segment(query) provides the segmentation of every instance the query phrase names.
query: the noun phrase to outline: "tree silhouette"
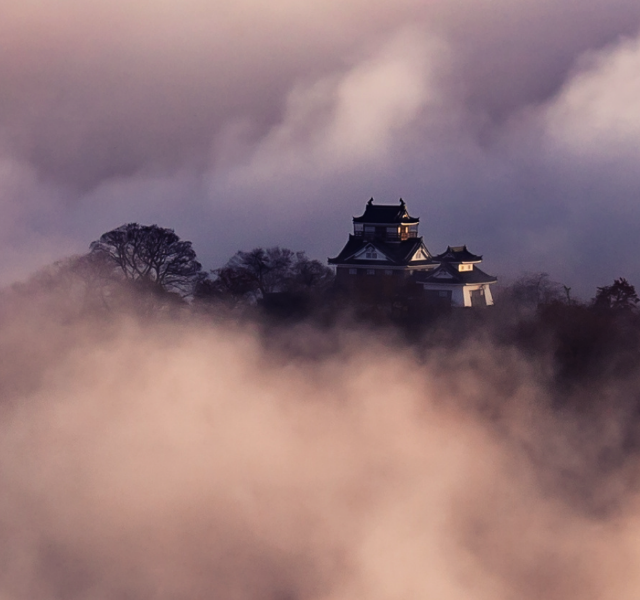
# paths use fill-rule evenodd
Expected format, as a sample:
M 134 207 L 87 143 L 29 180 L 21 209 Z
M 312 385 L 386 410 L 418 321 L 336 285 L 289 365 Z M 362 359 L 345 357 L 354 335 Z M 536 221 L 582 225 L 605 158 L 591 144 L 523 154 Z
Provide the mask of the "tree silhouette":
M 248 252 L 239 251 L 229 260 L 225 266 L 213 272 L 214 278 L 200 287 L 207 294 L 230 298 L 236 302 L 241 300 L 258 301 L 275 294 L 291 293 L 306 294 L 327 288 L 333 280 L 333 270 L 316 260 L 309 259 L 304 252 L 295 252 L 287 248 L 273 247 L 268 249 L 256 248 Z
M 92 242 L 90 246 L 90 254 L 94 259 L 103 261 L 116 275 L 137 283 L 153 291 L 173 292 L 185 297 L 193 293 L 194 287 L 200 276 L 202 267 L 197 260 L 191 242 L 181 240 L 172 229 L 162 228 L 157 225 L 146 226 L 130 222 L 102 235 L 99 240 Z
M 563 287 L 565 297 L 569 298 L 569 288 L 551 280 L 549 274 L 544 272 L 527 273 L 514 282 L 505 292 L 506 298 L 516 305 L 524 307 L 529 307 L 534 309 L 540 306 L 559 301 L 563 298 Z
M 640 300 L 633 285 L 632 285 L 624 278 L 620 278 L 615 280 L 613 284 L 609 286 L 598 287 L 596 295 L 594 299 L 594 307 L 601 308 L 626 311 L 630 311 L 635 309 Z

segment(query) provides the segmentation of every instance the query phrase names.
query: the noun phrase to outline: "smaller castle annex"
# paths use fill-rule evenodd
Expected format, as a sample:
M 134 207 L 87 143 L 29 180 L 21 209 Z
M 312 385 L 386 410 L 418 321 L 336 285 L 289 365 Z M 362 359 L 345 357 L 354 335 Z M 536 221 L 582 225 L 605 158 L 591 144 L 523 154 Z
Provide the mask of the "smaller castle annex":
M 457 307 L 488 306 L 493 304 L 490 286 L 498 280 L 477 267 L 482 261 L 482 256 L 473 254 L 464 246 L 449 247 L 442 254 L 432 255 L 427 248 L 422 237 L 418 235 L 419 219 L 410 215 L 403 200 L 397 205 L 375 205 L 372 197 L 367 204 L 362 216 L 353 218 L 353 232 L 337 257 L 328 259 L 329 264 L 336 266 L 336 285 L 359 296 L 374 299 L 392 299 L 400 297 L 422 300 L 425 304 Z

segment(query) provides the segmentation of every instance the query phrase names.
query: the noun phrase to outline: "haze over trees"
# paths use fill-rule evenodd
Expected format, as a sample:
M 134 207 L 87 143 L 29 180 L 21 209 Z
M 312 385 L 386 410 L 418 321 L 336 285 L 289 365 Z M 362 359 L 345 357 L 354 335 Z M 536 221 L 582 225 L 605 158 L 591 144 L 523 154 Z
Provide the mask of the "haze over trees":
M 597 292 L 594 301 L 594 305 L 599 308 L 627 311 L 635 310 L 640 300 L 634 288 L 625 278 L 620 278 L 615 280 L 612 285 L 597 288 Z
M 108 232 L 91 244 L 89 253 L 64 259 L 39 272 L 26 283 L 14 286 L 9 305 L 31 307 L 35 314 L 50 313 L 66 324 L 97 316 L 108 323 L 123 314 L 149 321 L 200 318 L 213 322 L 248 323 L 297 356 L 327 351 L 325 345 L 312 343 L 294 333 L 298 325 L 327 331 L 361 329 L 386 331 L 424 354 L 449 352 L 475 339 L 490 340 L 494 348 L 513 348 L 547 371 L 549 394 L 558 405 L 587 406 L 587 401 L 598 407 L 600 400 L 587 388 L 629 376 L 640 362 L 640 302 L 634 286 L 622 277 L 610 285 L 599 287 L 590 302 L 572 298 L 570 288 L 552 280 L 548 273 L 528 273 L 496 293 L 496 306 L 479 309 L 428 308 L 409 297 L 380 301 L 348 296 L 332 285 L 335 273 L 319 261 L 308 258 L 304 252 L 278 247 L 240 250 L 221 267 L 205 275 L 190 242 L 181 240 L 172 229 L 131 223 Z
M 518 374 L 503 365 L 514 359 L 543 393 L 526 401 L 553 411 L 597 415 L 589 426 L 599 427 L 598 419 L 614 401 L 622 416 L 620 446 L 606 448 L 596 457 L 606 468 L 636 445 L 640 454 L 640 396 L 636 370 L 640 361 L 640 317 L 634 285 L 621 278 L 598 289 L 594 299 L 588 302 L 571 298 L 570 290 L 543 273 L 527 274 L 503 290 L 493 307 L 415 312 L 395 299 L 392 305 L 361 305 L 357 300 L 335 293 L 332 270 L 302 253 L 279 247 L 237 252 L 220 268 L 205 276 L 190 243 L 181 241 L 172 230 L 129 224 L 103 235 L 85 255 L 68 258 L 42 270 L 29 281 L 3 292 L 0 304 L 0 323 L 19 341 L 25 329 L 39 325 L 31 335 L 33 356 L 47 355 L 40 362 L 54 365 L 61 348 L 71 347 L 86 331 L 102 340 L 113 322 L 134 323 L 143 334 L 159 325 L 192 330 L 209 329 L 210 333 L 249 331 L 267 348 L 266 354 L 294 362 L 337 356 L 341 361 L 343 348 L 354 340 L 382 340 L 381 359 L 414 356 L 420 365 L 430 363 L 436 373 L 449 373 L 451 388 L 467 382 L 459 373 L 461 368 L 500 391 L 499 400 L 488 400 L 490 417 L 499 422 L 501 412 L 523 391 L 518 388 Z M 170 260 L 176 247 L 183 250 L 188 269 L 170 272 L 161 260 Z M 49 348 L 39 343 L 43 325 L 57 331 Z M 14 354 L 9 334 L 4 336 L 5 357 Z M 29 364 L 25 369 L 27 385 L 38 378 Z M 179 286 L 173 277 L 186 277 Z M 187 289 L 195 289 L 192 296 L 183 295 Z M 170 240 L 166 248 L 157 240 Z M 583 498 L 584 489 L 575 493 Z
M 181 240 L 172 229 L 129 223 L 106 233 L 91 244 L 87 254 L 62 260 L 39 272 L 27 282 L 13 287 L 18 297 L 36 297 L 67 322 L 85 315 L 98 314 L 111 318 L 128 313 L 157 320 L 169 315 L 199 315 L 205 318 L 245 320 L 260 324 L 273 323 L 283 329 L 300 322 L 331 328 L 345 322 L 357 327 L 392 327 L 409 341 L 423 345 L 455 344 L 481 333 L 528 351 L 533 356 L 545 356 L 552 352 L 556 376 L 564 381 L 581 380 L 595 372 L 618 372 L 633 364 L 636 349 L 640 349 L 640 301 L 633 285 L 622 277 L 599 289 L 589 303 L 572 298 L 570 288 L 552 280 L 547 273 L 529 273 L 502 289 L 495 306 L 483 309 L 430 308 L 410 297 L 382 301 L 351 297 L 333 286 L 333 270 L 302 252 L 280 247 L 240 250 L 221 267 L 205 275 L 190 241 Z
M 210 297 L 227 298 L 235 303 L 245 301 L 251 303 L 267 300 L 275 294 L 308 295 L 326 291 L 333 281 L 333 270 L 316 260 L 308 258 L 304 252 L 295 252 L 287 248 L 273 247 L 268 249 L 256 248 L 250 251 L 238 251 L 223 267 L 212 272 L 213 278 L 200 282 L 199 297 Z
M 444 354 L 476 339 L 490 340 L 493 347 L 515 349 L 546 372 L 551 397 L 559 405 L 585 406 L 587 396 L 596 406 L 600 400 L 584 387 L 630 375 L 640 362 L 640 301 L 633 285 L 621 277 L 610 285 L 599 287 L 590 302 L 572 298 L 570 288 L 552 280 L 548 273 L 528 273 L 496 294 L 496 306 L 479 309 L 428 308 L 410 298 L 394 298 L 386 303 L 345 295 L 332 285 L 335 276 L 332 269 L 298 251 L 280 247 L 239 250 L 221 267 L 205 275 L 190 242 L 182 240 L 170 229 L 129 223 L 108 232 L 91 244 L 88 254 L 66 258 L 42 270 L 26 282 L 4 291 L 5 315 L 30 309 L 33 315 L 50 314 L 64 324 L 97 317 L 108 323 L 121 315 L 131 315 L 148 323 L 168 319 L 203 319 L 213 322 L 248 323 L 298 357 L 326 351 L 326 345 L 310 343 L 294 332 L 302 325 L 323 331 L 378 330 L 420 350 L 420 355 Z
M 538 306 L 562 300 L 566 294 L 563 294 L 563 288 L 561 284 L 552 280 L 547 272 L 538 272 L 536 273 L 528 273 L 520 277 L 503 292 L 502 299 L 520 307 L 536 309 Z
M 220 268 L 205 274 L 190 241 L 181 240 L 174 230 L 158 226 L 128 223 L 105 233 L 90 245 L 87 255 L 70 257 L 40 271 L 22 289 L 42 289 L 66 291 L 65 305 L 87 311 L 98 310 L 117 311 L 126 306 L 137 305 L 139 313 L 150 314 L 171 304 L 205 308 L 209 312 L 224 308 L 242 312 L 252 308 L 281 317 L 291 315 L 302 318 L 324 311 L 325 317 L 349 311 L 351 315 L 373 324 L 387 322 L 411 329 L 416 333 L 450 311 L 425 307 L 411 298 L 394 298 L 387 302 L 350 297 L 333 287 L 334 270 L 319 261 L 306 256 L 305 252 L 279 247 L 239 250 Z M 523 318 L 527 315 L 548 313 L 549 307 L 607 311 L 635 316 L 640 302 L 634 287 L 624 278 L 616 279 L 612 285 L 600 287 L 589 304 L 571 297 L 570 288 L 552 280 L 546 272 L 529 273 L 497 292 L 498 305 L 491 312 L 497 320 L 514 311 Z

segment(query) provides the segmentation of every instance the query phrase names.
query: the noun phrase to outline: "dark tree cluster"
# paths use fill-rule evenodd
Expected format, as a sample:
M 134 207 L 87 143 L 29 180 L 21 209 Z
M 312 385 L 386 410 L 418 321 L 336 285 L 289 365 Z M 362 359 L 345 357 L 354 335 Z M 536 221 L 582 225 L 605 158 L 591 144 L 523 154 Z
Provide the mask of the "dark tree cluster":
M 208 273 L 204 272 L 190 241 L 181 240 L 174 230 L 158 226 L 129 223 L 105 233 L 90 245 L 88 254 L 57 262 L 34 277 L 31 284 L 43 288 L 65 290 L 67 305 L 82 305 L 83 309 L 116 311 L 133 302 L 142 312 L 152 313 L 156 309 L 200 307 L 207 312 L 232 309 L 236 314 L 272 313 L 277 316 L 307 316 L 321 308 L 335 315 L 346 310 L 352 316 L 360 316 L 370 325 L 395 325 L 417 336 L 437 325 L 442 318 L 449 318 L 449 311 L 426 310 L 422 304 L 414 308 L 411 298 L 392 298 L 388 306 L 363 304 L 361 298 L 351 298 L 333 288 L 334 274 L 332 269 L 300 252 L 281 247 L 261 248 L 237 252 L 223 266 Z M 485 312 L 480 320 L 517 321 L 524 323 L 559 310 L 576 312 L 570 320 L 580 311 L 601 319 L 629 320 L 637 315 L 640 300 L 633 286 L 624 278 L 617 279 L 610 285 L 597 288 L 596 295 L 589 304 L 572 299 L 570 288 L 552 280 L 547 273 L 529 273 L 496 293 L 497 306 Z M 470 321 L 455 310 L 450 317 L 459 322 Z
M 591 300 L 583 302 L 572 297 L 568 287 L 552 281 L 546 273 L 526 275 L 501 291 L 491 318 L 490 331 L 498 343 L 517 348 L 549 374 L 550 395 L 562 406 L 570 404 L 584 408 L 590 405 L 601 406 L 607 393 L 621 382 L 634 377 L 640 364 L 640 312 L 637 307 L 640 302 L 633 285 L 623 278 L 616 279 L 611 285 L 599 287 Z M 640 397 L 634 401 L 640 416 Z
M 316 260 L 309 259 L 304 252 L 295 252 L 285 248 L 273 247 L 268 249 L 256 248 L 248 252 L 238 251 L 223 267 L 212 272 L 212 277 L 201 280 L 197 294 L 198 299 L 220 300 L 229 302 L 236 306 L 244 304 L 274 307 L 280 303 L 284 308 L 288 305 L 293 309 L 326 292 L 333 281 L 333 271 Z
M 87 254 L 62 260 L 42 270 L 27 283 L 15 287 L 25 293 L 46 291 L 50 302 L 56 302 L 59 307 L 55 314 L 114 313 L 132 310 L 142 315 L 164 314 L 168 311 L 188 312 L 193 309 L 207 312 L 233 309 L 236 313 L 250 315 L 271 313 L 275 316 L 306 316 L 322 303 L 331 286 L 334 276 L 333 270 L 316 260 L 310 259 L 304 253 L 278 247 L 237 252 L 224 266 L 209 273 L 204 272 L 191 243 L 180 239 L 174 230 L 158 226 L 129 223 L 107 232 L 91 244 Z
M 598 308 L 629 312 L 634 311 L 640 301 L 633 285 L 623 278 L 618 278 L 612 285 L 597 288 L 597 293 L 594 299 L 594 305 Z
M 332 269 L 300 252 L 281 247 L 261 248 L 237 252 L 220 268 L 205 274 L 190 241 L 181 240 L 173 230 L 158 226 L 128 223 L 106 233 L 91 243 L 87 254 L 63 260 L 42 271 L 25 286 L 53 292 L 66 315 L 76 312 L 118 312 L 133 307 L 142 315 L 173 311 L 242 316 L 306 317 L 322 315 L 323 319 L 336 322 L 345 315 L 371 326 L 394 326 L 412 339 L 419 339 L 438 329 L 457 333 L 459 339 L 476 334 L 479 327 L 488 327 L 496 336 L 511 340 L 531 350 L 546 344 L 556 348 L 558 373 L 567 379 L 578 375 L 611 354 L 611 346 L 640 331 L 638 308 L 640 301 L 633 285 L 623 278 L 616 279 L 611 285 L 599 287 L 592 301 L 585 303 L 572 298 L 570 288 L 552 280 L 547 273 L 527 274 L 497 293 L 497 306 L 482 310 L 440 311 L 411 303 L 411 299 L 393 297 L 388 306 L 363 304 L 361 299 L 348 297 L 333 288 L 334 274 Z M 627 340 L 627 348 L 636 347 Z

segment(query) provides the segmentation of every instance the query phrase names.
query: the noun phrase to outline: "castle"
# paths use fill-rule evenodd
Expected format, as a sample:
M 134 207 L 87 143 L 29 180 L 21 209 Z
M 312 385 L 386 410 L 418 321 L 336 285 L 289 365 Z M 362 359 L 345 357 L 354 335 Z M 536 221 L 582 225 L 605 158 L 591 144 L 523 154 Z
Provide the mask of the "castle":
M 493 302 L 490 286 L 497 281 L 496 277 L 486 274 L 478 266 L 482 261 L 482 256 L 473 254 L 464 246 L 449 246 L 446 251 L 438 255 L 432 255 L 418 234 L 419 218 L 410 216 L 403 200 L 397 205 L 375 205 L 372 197 L 367 204 L 363 216 L 353 218 L 353 232 L 337 257 L 328 259 L 329 264 L 336 266 L 336 284 L 341 288 L 362 297 L 377 299 L 411 298 L 427 305 L 462 307 L 491 306 Z

